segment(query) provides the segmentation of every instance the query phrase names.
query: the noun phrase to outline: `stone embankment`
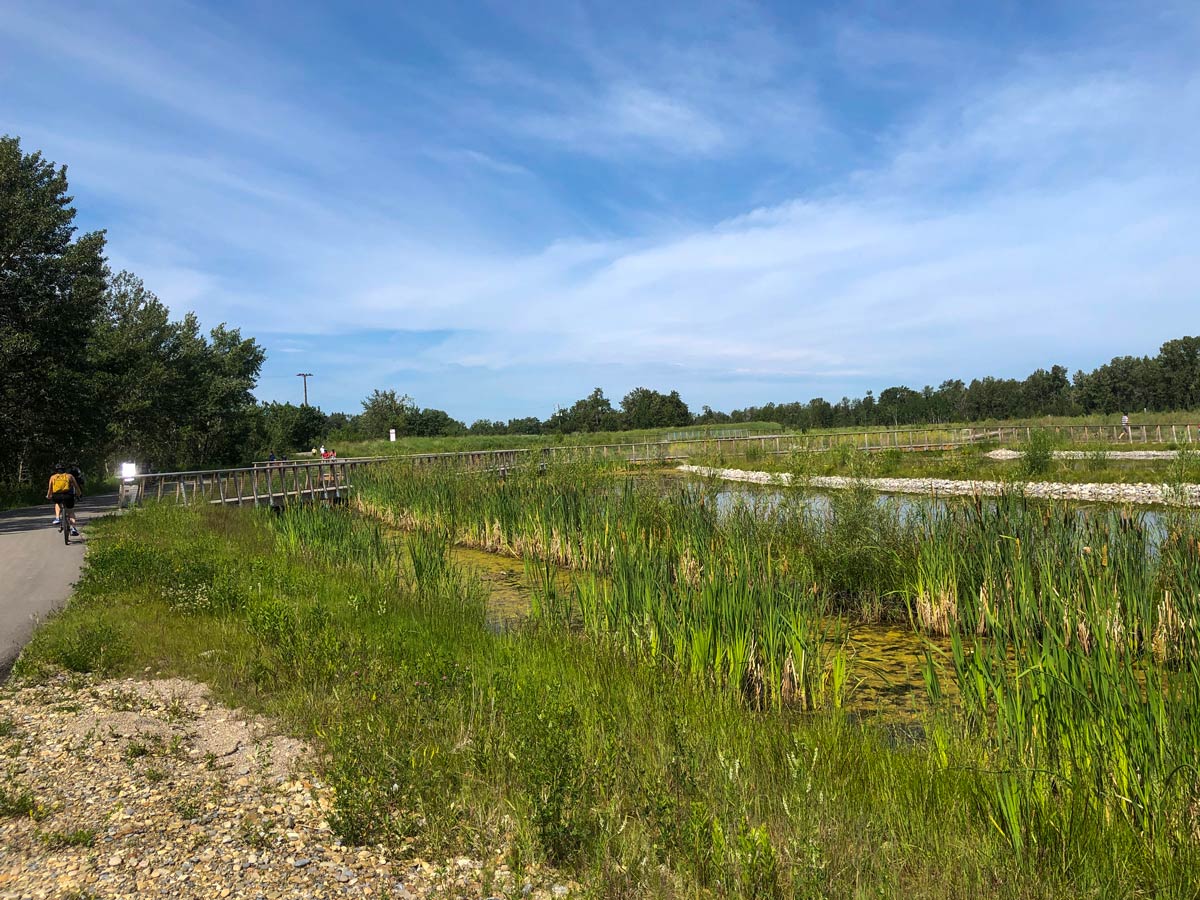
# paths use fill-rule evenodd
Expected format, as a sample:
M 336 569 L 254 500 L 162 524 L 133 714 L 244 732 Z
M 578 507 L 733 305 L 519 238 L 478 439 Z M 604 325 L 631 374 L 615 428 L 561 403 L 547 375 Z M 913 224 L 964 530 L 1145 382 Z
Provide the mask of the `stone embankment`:
M 1102 483 L 1075 484 L 1051 482 L 1014 483 L 995 481 L 976 481 L 930 478 L 854 478 L 839 476 L 808 476 L 801 483 L 813 488 L 838 490 L 861 486 L 886 494 L 918 494 L 937 497 L 956 496 L 995 496 L 1016 490 L 1030 498 L 1147 505 L 1200 506 L 1200 485 L 1192 484 L 1179 485 Z M 679 471 L 731 481 L 771 485 L 791 485 L 795 479 L 789 474 L 687 465 L 680 465 Z
M 1111 461 L 1140 461 L 1169 460 L 1177 458 L 1179 454 L 1177 450 L 1145 450 L 1111 451 L 1107 450 L 1091 451 L 1067 450 L 1065 451 L 1052 451 L 1053 458 L 1073 460 L 1092 459 L 1099 457 Z M 1012 460 L 1022 458 L 1024 453 L 1018 450 L 999 448 L 983 455 L 994 460 Z

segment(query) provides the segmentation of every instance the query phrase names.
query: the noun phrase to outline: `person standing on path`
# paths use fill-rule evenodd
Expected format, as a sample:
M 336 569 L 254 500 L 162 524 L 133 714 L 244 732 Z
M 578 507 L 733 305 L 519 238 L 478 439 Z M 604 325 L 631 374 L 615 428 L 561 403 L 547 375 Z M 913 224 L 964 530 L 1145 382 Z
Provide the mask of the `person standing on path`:
M 1127 413 L 1123 413 L 1121 421 L 1122 429 L 1122 435 L 1117 439 L 1120 440 L 1122 436 L 1127 439 L 1132 443 L 1132 435 L 1129 417 Z

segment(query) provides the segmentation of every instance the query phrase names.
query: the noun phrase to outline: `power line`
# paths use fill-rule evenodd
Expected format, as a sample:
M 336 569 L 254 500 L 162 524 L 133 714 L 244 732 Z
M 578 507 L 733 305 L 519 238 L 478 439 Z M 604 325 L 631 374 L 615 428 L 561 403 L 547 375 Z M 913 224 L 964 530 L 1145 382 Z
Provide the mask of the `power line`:
M 297 373 L 296 377 L 300 377 L 303 379 L 304 391 L 304 405 L 308 406 L 307 389 L 307 377 L 313 377 L 313 373 L 303 372 L 301 373 Z

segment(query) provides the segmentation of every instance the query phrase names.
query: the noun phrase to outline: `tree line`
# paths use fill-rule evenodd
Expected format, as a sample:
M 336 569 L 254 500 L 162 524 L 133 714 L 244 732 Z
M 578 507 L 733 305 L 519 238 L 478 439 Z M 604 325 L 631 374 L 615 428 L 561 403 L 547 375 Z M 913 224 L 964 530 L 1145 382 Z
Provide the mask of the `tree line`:
M 695 421 L 700 424 L 732 422 L 767 421 L 796 429 L 912 425 L 946 422 L 970 422 L 1034 417 L 1200 410 L 1200 336 L 1187 336 L 1165 342 L 1155 356 L 1119 356 L 1089 372 L 1077 370 L 1072 377 L 1061 364 L 1036 370 L 1023 379 L 987 377 L 973 379 L 969 384 L 955 378 L 917 391 L 904 385 L 885 388 L 876 396 L 870 390 L 861 398 L 844 398 L 833 404 L 818 396 L 806 402 L 770 403 L 724 413 L 705 407 Z
M 336 422 L 341 440 L 384 437 L 392 426 L 402 435 L 528 435 L 615 431 L 768 421 L 792 429 L 911 425 L 1052 416 L 1200 410 L 1200 337 L 1188 336 L 1164 342 L 1155 356 L 1119 356 L 1089 372 L 1077 370 L 1072 377 L 1061 364 L 1037 369 L 1023 379 L 987 376 L 967 382 L 953 379 L 917 390 L 901 385 L 832 403 L 823 398 L 752 406 L 723 413 L 706 405 L 694 415 L 676 390 L 666 393 L 639 386 L 628 393 L 615 408 L 600 387 L 542 421 L 535 417 L 513 418 L 506 421 L 479 419 L 469 427 L 439 410 L 421 410 L 406 396 L 398 399 L 394 392 L 377 391 L 363 402 L 364 413 L 353 417 L 340 416 Z
M 131 272 L 112 273 L 107 265 L 103 230 L 78 235 L 65 166 L 56 166 L 37 152 L 23 153 L 18 138 L 0 135 L 0 433 L 5 434 L 5 451 L 0 457 L 0 484 L 40 480 L 54 462 L 76 462 L 95 473 L 110 455 L 128 456 L 166 468 L 239 462 L 256 429 L 257 405 L 251 393 L 265 357 L 261 346 L 223 324 L 204 333 L 193 314 L 173 321 L 163 303 Z
M 614 406 L 600 388 L 545 418 L 480 419 L 468 426 L 441 409 L 422 408 L 409 396 L 390 389 L 375 389 L 354 413 L 325 413 L 313 406 L 257 401 L 253 394 L 266 354 L 256 341 L 223 324 L 205 332 L 192 312 L 174 320 L 158 297 L 133 273 L 109 271 L 103 230 L 78 234 L 65 168 L 23 150 L 15 136 L 0 139 L 0 433 L 7 437 L 0 459 L 0 485 L 36 481 L 57 461 L 77 462 L 94 472 L 122 457 L 162 470 L 240 464 L 272 452 L 283 454 L 329 442 L 386 439 L 391 428 L 400 436 L 527 435 L 614 431 L 764 421 L 796 429 L 896 425 L 1054 415 L 1200 409 L 1200 336 L 1166 341 L 1154 357 L 1118 357 L 1092 371 L 1069 374 L 1063 366 L 1038 369 L 1023 379 L 986 377 L 914 389 L 901 385 L 832 403 L 822 398 L 720 411 L 705 406 L 695 415 L 677 392 L 635 387 Z
M 393 428 L 398 437 L 449 437 L 465 435 L 530 435 L 605 432 L 691 425 L 695 419 L 676 390 L 666 394 L 644 387 L 631 390 L 615 408 L 600 388 L 566 408 L 560 409 L 544 421 L 534 416 L 503 421 L 480 419 L 468 426 L 442 410 L 418 406 L 412 398 L 392 390 L 375 390 L 362 401 L 362 411 L 354 415 L 338 412 L 325 415 L 316 409 L 273 403 L 263 405 L 264 432 L 268 445 L 284 448 L 313 446 L 319 441 L 330 443 L 385 439 Z

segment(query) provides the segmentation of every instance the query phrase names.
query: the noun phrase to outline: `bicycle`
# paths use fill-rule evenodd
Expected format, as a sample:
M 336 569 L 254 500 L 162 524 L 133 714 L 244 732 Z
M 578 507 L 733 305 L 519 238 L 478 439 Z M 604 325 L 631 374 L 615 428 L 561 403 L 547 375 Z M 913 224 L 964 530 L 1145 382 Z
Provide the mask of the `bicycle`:
M 59 511 L 59 528 L 63 535 L 65 545 L 69 545 L 73 529 L 74 509 L 76 500 L 82 498 L 83 494 L 75 475 L 68 471 L 65 465 L 59 464 L 55 468 L 48 485 L 46 499 L 54 501 Z

